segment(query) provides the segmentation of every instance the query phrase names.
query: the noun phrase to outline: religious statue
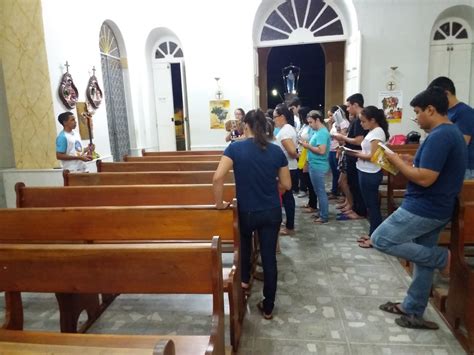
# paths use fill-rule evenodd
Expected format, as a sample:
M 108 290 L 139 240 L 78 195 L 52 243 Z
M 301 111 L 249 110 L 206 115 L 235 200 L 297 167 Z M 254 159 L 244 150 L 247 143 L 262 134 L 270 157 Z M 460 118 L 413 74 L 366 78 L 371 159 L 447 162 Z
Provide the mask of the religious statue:
M 89 105 L 90 105 L 95 109 L 97 109 L 101 103 L 103 96 L 102 90 L 100 89 L 95 73 L 96 70 L 94 66 L 93 69 L 93 75 L 89 78 L 88 87 L 87 85 L 86 95 Z
M 298 93 L 298 87 L 300 71 L 300 68 L 290 63 L 290 65 L 282 69 L 282 75 L 284 83 L 285 93 L 286 94 L 290 94 L 297 95 Z
M 67 61 L 65 65 L 67 71 L 62 77 L 58 92 L 60 98 L 63 103 L 68 109 L 72 109 L 75 107 L 78 100 L 78 91 L 74 83 L 71 75 L 68 70 L 69 65 Z

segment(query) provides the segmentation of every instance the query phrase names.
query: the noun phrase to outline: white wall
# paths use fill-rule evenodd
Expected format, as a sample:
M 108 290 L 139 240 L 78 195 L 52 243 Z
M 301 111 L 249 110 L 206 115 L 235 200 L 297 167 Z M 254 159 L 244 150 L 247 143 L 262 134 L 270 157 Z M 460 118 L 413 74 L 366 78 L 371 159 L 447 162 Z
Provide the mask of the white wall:
M 96 76 L 102 84 L 102 77 L 98 41 L 100 28 L 104 20 L 110 20 L 120 29 L 126 48 L 129 70 L 131 99 L 133 103 L 132 114 L 132 142 L 136 141 L 134 148 L 152 147 L 156 145 L 156 125 L 150 102 L 153 96 L 146 59 L 153 53 L 145 53 L 147 37 L 154 28 L 165 27 L 174 32 L 182 43 L 185 59 L 192 148 L 197 149 L 212 146 L 224 146 L 225 130 L 210 130 L 208 108 L 209 100 L 214 99 L 216 87 L 214 77 L 218 76 L 226 99 L 230 99 L 232 108 L 241 107 L 247 110 L 252 108 L 253 76 L 252 25 L 258 2 L 251 0 L 228 1 L 208 0 L 198 2 L 182 0 L 172 1 L 154 1 L 138 0 L 133 2 L 106 0 L 97 1 L 89 0 L 78 1 L 66 10 L 54 0 L 42 0 L 46 45 L 56 115 L 66 110 L 57 96 L 57 89 L 65 61 L 69 60 L 70 70 L 80 94 L 80 101 L 85 98 L 85 90 L 92 65 L 97 68 Z M 101 155 L 110 155 L 105 104 L 105 99 L 94 117 L 94 128 L 96 148 Z M 62 130 L 58 123 L 58 131 Z
M 474 6 L 474 0 L 461 1 L 453 0 L 438 1 L 434 0 L 400 0 L 395 2 L 388 0 L 354 0 L 362 37 L 362 70 L 361 91 L 364 95 L 367 105 L 374 105 L 381 106 L 378 102 L 378 92 L 386 89 L 386 84 L 390 79 L 391 66 L 398 66 L 396 80 L 398 89 L 403 91 L 403 105 L 404 110 L 402 123 L 389 125 L 391 134 L 406 133 L 412 130 L 419 130 L 417 125 L 407 118 L 415 116 L 409 103 L 416 94 L 425 89 L 428 84 L 428 76 L 430 48 L 430 37 L 432 28 L 439 14 L 447 8 L 461 4 Z
M 171 30 L 181 42 L 185 57 L 186 75 L 192 148 L 223 147 L 225 131 L 210 129 L 208 106 L 215 93 L 216 87 L 214 77 L 218 76 L 226 99 L 230 99 L 232 108 L 241 107 L 249 111 L 254 103 L 254 69 L 253 32 L 255 15 L 260 4 L 258 0 L 212 0 L 192 1 L 182 0 L 166 1 L 84 0 L 76 2 L 66 8 L 59 6 L 56 0 L 43 0 L 43 15 L 49 67 L 56 115 L 65 110 L 57 95 L 57 89 L 66 59 L 71 64 L 70 71 L 79 90 L 81 101 L 85 98 L 85 90 L 92 65 L 98 69 L 96 74 L 101 84 L 102 78 L 98 40 L 100 28 L 104 20 L 111 20 L 120 30 L 126 48 L 129 71 L 131 109 L 130 120 L 132 149 L 151 148 L 157 145 L 153 87 L 150 82 L 149 59 L 152 55 L 147 49 L 147 39 L 154 29 L 162 27 Z M 391 134 L 405 133 L 418 127 L 408 119 L 412 114 L 409 104 L 412 97 L 426 87 L 428 79 L 430 33 L 437 16 L 445 9 L 458 4 L 474 6 L 474 0 L 417 0 L 354 0 L 354 5 L 358 23 L 362 38 L 362 49 L 361 90 L 368 104 L 378 105 L 378 92 L 385 89 L 390 77 L 390 66 L 398 66 L 396 79 L 399 89 L 403 91 L 404 117 L 401 124 L 391 124 Z M 98 152 L 103 155 L 110 155 L 105 105 L 104 101 L 94 118 L 95 141 Z

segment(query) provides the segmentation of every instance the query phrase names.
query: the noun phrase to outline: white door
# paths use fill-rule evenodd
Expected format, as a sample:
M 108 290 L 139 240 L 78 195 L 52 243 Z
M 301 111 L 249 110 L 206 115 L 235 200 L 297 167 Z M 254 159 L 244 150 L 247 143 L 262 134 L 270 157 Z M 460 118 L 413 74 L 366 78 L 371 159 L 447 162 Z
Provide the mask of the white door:
M 429 78 L 429 82 L 436 78 L 440 76 L 444 76 L 449 77 L 449 46 L 445 45 L 432 45 L 431 48 L 430 59 Z
M 155 102 L 157 122 L 158 140 L 159 151 L 176 151 L 176 141 L 174 117 L 174 112 L 173 95 L 171 75 L 171 67 L 169 63 L 155 63 L 153 66 L 153 75 L 155 98 Z
M 456 90 L 456 95 L 459 100 L 466 103 L 470 101 L 471 71 L 471 52 L 472 44 L 458 44 L 451 46 L 450 57 L 450 71 L 449 76 L 455 84 Z
M 345 56 L 345 80 L 344 93 L 345 91 L 344 99 L 349 96 L 360 91 L 361 65 L 361 35 L 359 31 L 352 36 L 346 43 Z

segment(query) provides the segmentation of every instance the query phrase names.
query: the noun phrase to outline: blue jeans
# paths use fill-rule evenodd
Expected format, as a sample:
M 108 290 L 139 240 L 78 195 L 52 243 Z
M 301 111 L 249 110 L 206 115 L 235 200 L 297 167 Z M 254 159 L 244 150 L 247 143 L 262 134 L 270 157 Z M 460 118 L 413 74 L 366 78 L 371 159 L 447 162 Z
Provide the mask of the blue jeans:
M 325 188 L 325 179 L 326 171 L 321 171 L 314 169 L 310 164 L 309 171 L 310 177 L 313 188 L 316 194 L 319 201 L 320 218 L 325 221 L 328 221 L 328 197 Z
M 292 190 L 290 190 L 285 192 L 282 196 L 282 203 L 285 210 L 286 220 L 286 225 L 285 225 L 287 229 L 294 229 L 295 211 L 295 201 Z M 294 170 L 290 170 L 291 177 L 292 179 L 292 183 L 296 181 L 297 181 L 296 178 L 298 170 L 296 169 Z
M 359 182 L 361 193 L 368 211 L 369 219 L 370 224 L 369 235 L 372 235 L 373 231 L 382 223 L 382 216 L 380 211 L 379 194 L 379 187 L 381 183 L 383 176 L 382 170 L 376 173 L 369 173 L 363 172 L 359 170 L 358 174 L 359 176 Z
M 253 212 L 239 212 L 240 239 L 241 251 L 241 279 L 243 283 L 248 283 L 250 279 L 252 247 L 252 232 L 257 230 L 260 246 L 260 251 L 264 276 L 264 282 L 263 293 L 264 297 L 263 306 L 266 314 L 271 314 L 273 310 L 277 286 L 277 270 L 276 247 L 282 216 L 281 207 L 277 207 L 271 209 Z
M 329 159 L 329 162 L 332 174 L 332 184 L 331 191 L 333 195 L 337 195 L 338 193 L 338 183 L 340 172 L 338 169 L 338 162 L 336 156 L 336 151 L 330 151 L 328 161 Z
M 371 237 L 372 243 L 375 248 L 387 254 L 403 258 L 415 264 L 412 281 L 402 305 L 403 310 L 408 314 L 418 317 L 422 317 L 428 302 L 433 279 L 433 274 L 435 269 L 443 269 L 447 263 L 448 252 L 446 248 L 438 247 L 437 245 L 439 234 L 451 218 L 439 219 L 432 219 L 415 215 L 400 207 L 383 222 L 374 232 Z

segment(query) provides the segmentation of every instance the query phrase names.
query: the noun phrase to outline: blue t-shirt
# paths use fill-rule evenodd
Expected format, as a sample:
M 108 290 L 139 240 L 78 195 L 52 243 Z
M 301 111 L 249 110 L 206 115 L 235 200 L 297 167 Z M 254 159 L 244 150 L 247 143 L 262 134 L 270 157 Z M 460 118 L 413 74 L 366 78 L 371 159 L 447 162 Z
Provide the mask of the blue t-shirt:
M 474 142 L 473 144 L 474 136 L 474 109 L 462 102 L 460 102 L 448 110 L 448 116 L 451 121 L 459 128 L 461 132 L 465 135 L 471 136 L 471 140 L 467 146 L 467 169 L 474 169 Z
M 281 206 L 279 195 L 277 178 L 279 169 L 289 164 L 281 148 L 277 145 L 269 143 L 264 150 L 262 149 L 250 138 L 245 140 L 235 142 L 227 147 L 223 154 L 232 159 L 236 188 L 236 192 L 238 203 L 239 212 L 252 212 L 265 210 Z
M 325 154 L 322 155 L 311 152 L 308 148 L 308 161 L 311 168 L 316 170 L 325 172 L 329 170 L 329 166 L 328 157 L 330 150 L 330 140 L 331 140 L 329 132 L 326 127 L 323 127 L 318 130 L 314 130 L 314 132 L 310 139 L 309 144 L 314 147 L 321 145 L 326 145 L 326 149 Z
M 423 187 L 412 182 L 408 183 L 406 192 L 402 207 L 412 213 L 422 217 L 437 219 L 443 219 L 451 217 L 455 202 L 455 198 L 459 193 L 462 187 L 466 165 L 466 157 L 467 151 L 465 142 L 459 129 L 454 124 L 441 124 L 432 130 L 418 150 L 414 160 L 414 166 L 440 172 L 437 179 L 430 187 Z

